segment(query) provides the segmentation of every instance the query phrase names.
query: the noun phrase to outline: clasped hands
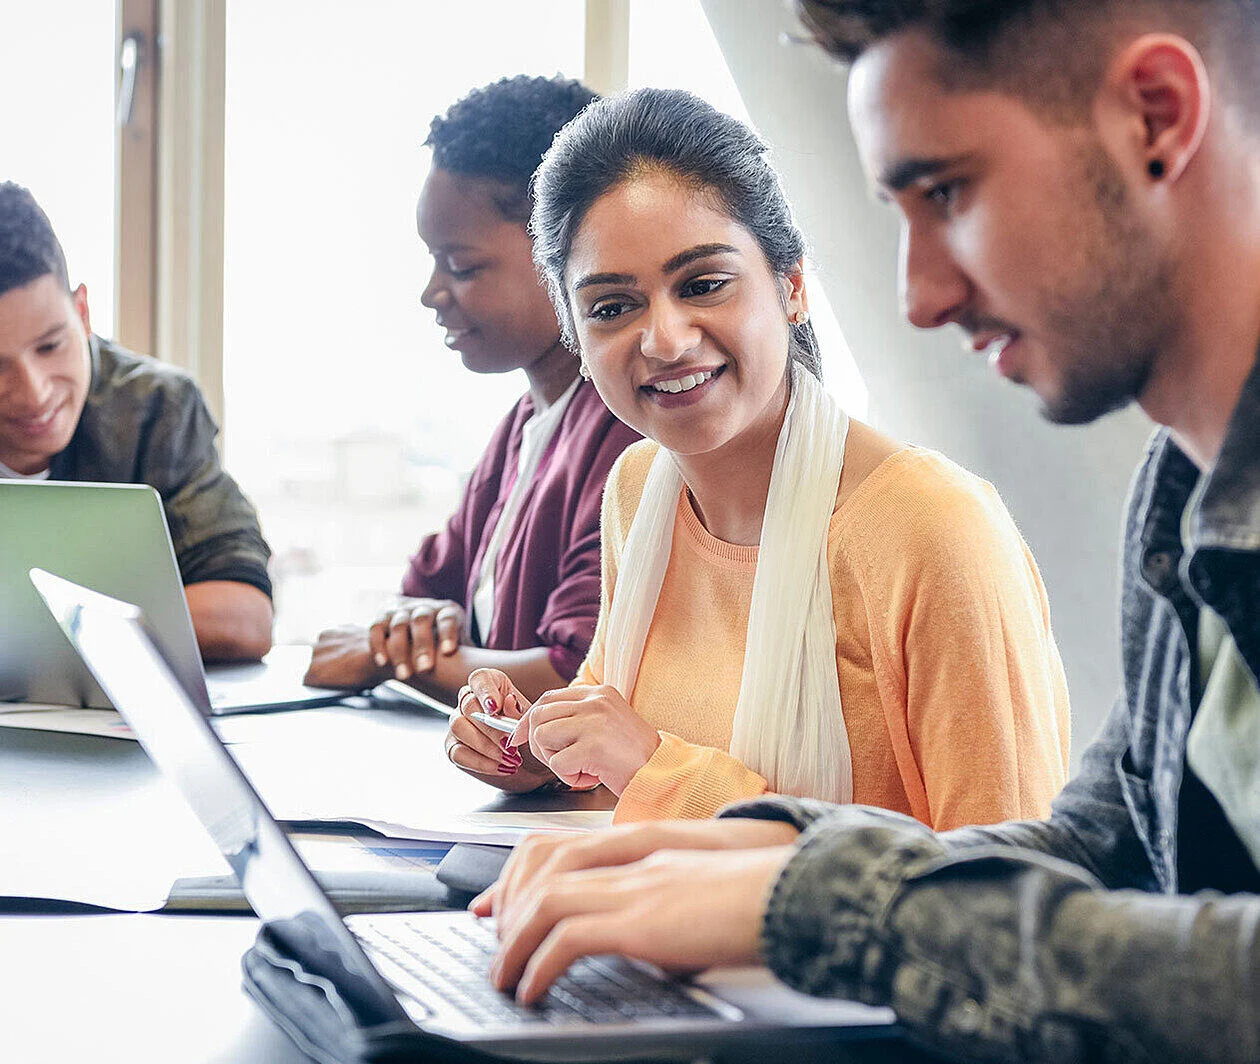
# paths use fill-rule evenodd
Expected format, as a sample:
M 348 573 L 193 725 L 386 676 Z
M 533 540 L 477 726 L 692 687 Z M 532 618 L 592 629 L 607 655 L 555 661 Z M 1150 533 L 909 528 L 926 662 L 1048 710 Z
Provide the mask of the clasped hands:
M 456 653 L 463 639 L 466 617 L 464 608 L 454 601 L 424 598 L 404 598 L 380 613 L 368 629 L 353 625 L 330 629 L 319 635 L 304 682 L 315 686 L 352 688 L 369 686 L 391 677 L 402 680 L 425 675 L 433 670 L 440 655 L 448 656 Z
M 505 673 L 490 668 L 472 672 L 458 699 L 460 714 L 452 720 L 446 741 L 449 760 L 469 772 L 489 779 L 506 790 L 523 791 L 557 779 L 573 789 L 587 789 L 603 784 L 619 796 L 660 745 L 660 735 L 632 709 L 616 689 L 608 685 L 567 687 L 547 692 L 532 704 L 518 691 Z M 477 711 L 520 721 L 509 737 L 471 718 Z

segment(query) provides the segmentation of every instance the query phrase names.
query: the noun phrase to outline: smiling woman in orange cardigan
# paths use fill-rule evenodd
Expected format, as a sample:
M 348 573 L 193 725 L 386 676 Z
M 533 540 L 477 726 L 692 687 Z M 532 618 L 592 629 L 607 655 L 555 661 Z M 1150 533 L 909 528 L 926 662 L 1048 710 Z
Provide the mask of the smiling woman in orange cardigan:
M 903 812 L 938 830 L 1044 815 L 1067 777 L 1070 727 L 1066 681 L 1051 631 L 1046 593 L 1030 553 L 994 488 L 933 451 L 896 445 L 854 422 L 828 538 L 838 677 L 852 761 L 854 802 Z M 767 781 L 728 752 L 744 660 L 748 615 L 759 548 L 722 542 L 707 531 L 686 497 L 675 519 L 671 557 L 628 705 L 656 735 L 657 745 L 620 792 L 615 821 L 707 817 L 726 804 L 767 792 Z M 629 448 L 610 473 L 602 511 L 603 604 L 591 652 L 567 694 L 604 692 L 605 630 L 624 543 L 658 445 L 646 440 Z M 517 791 L 555 778 L 529 755 L 522 770 L 492 780 Z M 504 681 L 488 671 L 473 679 L 480 691 L 500 692 L 495 711 L 504 709 Z M 507 712 L 515 717 L 529 706 L 523 698 L 507 695 Z
M 1069 721 L 1066 683 L 1051 632 L 1045 591 L 1028 550 L 993 487 L 933 452 L 911 447 L 890 452 L 880 436 L 852 426 L 844 473 L 861 481 L 852 489 L 844 481 L 828 534 L 838 675 L 853 764 L 853 801 L 907 813 L 938 830 L 1043 814 L 1067 778 Z M 767 781 L 727 753 L 738 695 L 758 547 L 726 544 L 710 535 L 685 499 L 675 521 L 672 555 L 629 704 L 660 734 L 660 744 L 619 797 L 617 821 L 710 816 L 725 804 L 766 792 Z M 614 468 L 606 489 L 603 520 L 604 604 L 592 649 L 574 684 L 602 684 L 606 620 L 624 543 L 656 445 L 647 441 L 631 447 Z
M 619 796 L 616 820 L 709 816 L 726 803 L 776 789 L 802 796 L 870 804 L 905 812 L 936 828 L 1043 815 L 1067 777 L 1069 701 L 1044 589 L 1029 551 L 993 488 L 936 453 L 898 443 L 846 417 L 822 386 L 818 346 L 809 321 L 801 237 L 755 134 L 687 94 L 642 90 L 594 105 L 559 136 L 535 177 L 534 249 L 569 337 L 610 411 L 648 438 L 624 452 L 607 480 L 601 522 L 602 601 L 594 642 L 574 685 L 543 694 L 531 708 L 501 672 L 473 672 L 446 741 L 450 760 L 506 790 L 523 791 L 557 780 L 575 788 L 602 783 Z M 474 709 L 523 718 L 509 741 L 472 716 Z

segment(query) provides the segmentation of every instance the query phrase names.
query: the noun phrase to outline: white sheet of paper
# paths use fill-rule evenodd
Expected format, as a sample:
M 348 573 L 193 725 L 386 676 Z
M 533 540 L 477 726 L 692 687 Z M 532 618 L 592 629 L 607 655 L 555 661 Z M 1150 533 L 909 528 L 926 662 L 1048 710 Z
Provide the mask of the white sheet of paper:
M 514 846 L 529 834 L 576 835 L 610 826 L 612 818 L 612 810 L 576 810 L 570 811 L 515 813 L 493 812 L 444 815 L 434 812 L 417 824 L 402 824 L 358 818 L 352 820 L 392 838 L 456 843 L 467 842 L 493 845 Z
M 286 745 L 251 741 L 233 746 L 232 753 L 277 819 L 295 823 L 356 823 L 394 838 L 513 845 L 532 832 L 580 833 L 609 825 L 612 813 L 608 810 L 570 810 L 546 812 L 480 811 L 498 796 L 494 789 L 440 758 L 443 731 L 398 730 L 385 742 L 379 729 L 343 728 L 339 736 L 323 732 L 316 741 L 295 741 Z
M 95 709 L 24 703 L 0 703 L 0 728 L 13 728 L 87 735 L 134 741 L 136 737 L 117 712 L 111 709 Z M 292 716 L 298 713 L 308 715 L 313 719 L 303 722 L 303 734 L 309 741 L 323 726 L 333 732 L 339 729 L 344 731 L 345 725 L 339 721 L 326 722 L 318 717 L 319 709 L 304 709 L 268 714 L 245 714 L 212 719 L 212 725 L 226 744 L 267 741 L 283 742 L 292 730 Z
M 0 727 L 27 729 L 99 736 L 134 741 L 136 737 L 117 712 L 107 709 L 90 709 L 59 706 L 41 706 L 19 703 L 5 703 L 0 709 Z
M 225 859 L 175 789 L 155 775 L 124 793 L 102 794 L 99 803 L 83 802 L 83 794 L 73 796 L 73 815 L 47 817 L 43 821 L 17 816 L 0 836 L 0 896 L 57 899 L 128 911 L 154 911 L 165 904 L 172 881 L 179 877 L 230 874 Z M 8 800 L 23 801 L 22 797 L 9 795 Z

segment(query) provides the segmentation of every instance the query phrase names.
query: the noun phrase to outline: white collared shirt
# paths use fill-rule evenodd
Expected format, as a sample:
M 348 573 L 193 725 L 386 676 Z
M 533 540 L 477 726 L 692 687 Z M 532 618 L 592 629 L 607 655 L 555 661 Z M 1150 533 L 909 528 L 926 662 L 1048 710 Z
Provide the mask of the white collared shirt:
M 20 474 L 0 461 L 0 479 L 8 479 L 34 481 L 45 480 L 49 479 L 50 475 L 50 467 L 33 474 Z
M 582 380 L 578 376 L 561 396 L 545 410 L 534 414 L 523 426 L 515 480 L 495 526 L 483 557 L 473 598 L 473 612 L 478 634 L 484 644 L 494 618 L 494 571 L 504 540 L 532 486 L 543 456 L 553 438 L 568 405 Z M 510 474 L 505 468 L 504 477 Z

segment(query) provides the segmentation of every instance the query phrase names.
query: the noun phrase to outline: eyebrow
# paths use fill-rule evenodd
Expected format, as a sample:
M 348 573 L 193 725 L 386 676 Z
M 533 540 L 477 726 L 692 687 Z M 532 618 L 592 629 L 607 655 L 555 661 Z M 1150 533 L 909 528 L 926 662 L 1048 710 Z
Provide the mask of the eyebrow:
M 700 259 L 720 254 L 739 254 L 738 249 L 732 245 L 721 243 L 705 243 L 679 253 L 665 262 L 662 270 L 667 274 L 673 273 Z
M 714 242 L 698 245 L 676 254 L 664 263 L 662 269 L 664 273 L 671 274 L 700 259 L 720 254 L 740 254 L 739 249 L 732 245 Z M 586 287 L 607 284 L 634 284 L 637 279 L 634 275 L 622 273 L 600 273 L 584 276 L 573 285 L 575 292 Z
M 575 292 L 584 288 L 597 285 L 612 284 L 634 284 L 636 280 L 635 275 L 619 273 L 598 273 L 588 275 L 577 281 L 574 285 Z
M 908 158 L 889 165 L 880 175 L 877 182 L 880 190 L 897 193 L 926 178 L 933 177 L 956 166 L 967 158 L 966 154 L 947 158 Z
M 56 335 L 65 330 L 66 325 L 64 322 L 53 326 L 48 329 L 43 333 L 36 337 L 33 343 L 38 344 L 51 339 Z

